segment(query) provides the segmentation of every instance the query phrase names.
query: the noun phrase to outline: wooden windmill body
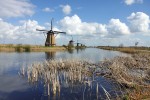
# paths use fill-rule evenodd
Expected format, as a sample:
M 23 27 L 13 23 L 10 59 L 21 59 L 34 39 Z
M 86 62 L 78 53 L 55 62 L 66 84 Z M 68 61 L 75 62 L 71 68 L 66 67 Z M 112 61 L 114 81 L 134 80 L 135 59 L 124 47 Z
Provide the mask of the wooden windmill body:
M 56 36 L 52 33 L 47 33 L 46 41 L 45 42 L 45 46 L 56 46 L 55 37 Z

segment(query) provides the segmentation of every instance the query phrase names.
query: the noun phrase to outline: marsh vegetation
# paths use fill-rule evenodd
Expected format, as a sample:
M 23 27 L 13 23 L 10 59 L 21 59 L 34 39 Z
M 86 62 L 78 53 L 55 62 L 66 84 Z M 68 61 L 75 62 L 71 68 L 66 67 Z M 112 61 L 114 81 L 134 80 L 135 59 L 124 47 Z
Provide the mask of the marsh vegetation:
M 82 86 L 84 87 L 82 91 L 83 93 L 83 100 L 84 98 L 84 93 L 85 93 L 87 89 L 91 94 L 93 90 L 92 88 L 95 83 L 95 94 L 95 98 L 98 99 L 112 99 L 116 98 L 121 99 L 127 99 L 127 98 L 136 100 L 146 98 L 150 96 L 150 54 L 148 53 L 141 53 L 139 54 L 134 54 L 128 57 L 116 57 L 112 59 L 105 59 L 105 60 L 98 63 L 93 63 L 89 61 L 85 60 L 74 59 L 62 60 L 63 59 L 56 60 L 52 60 L 46 61 L 42 63 L 34 63 L 26 69 L 23 68 L 21 72 L 23 76 L 27 76 L 28 78 L 29 83 L 33 83 L 36 84 L 39 82 L 43 82 L 44 85 L 47 89 L 47 95 L 53 94 L 58 96 L 60 93 L 62 88 L 66 85 L 69 87 L 75 86 L 76 85 L 78 87 Z M 98 78 L 101 77 L 105 78 L 109 80 L 114 84 L 111 84 L 118 87 L 116 88 L 112 88 L 112 90 L 108 90 L 97 80 L 96 79 Z M 102 88 L 104 94 L 103 95 L 99 92 L 101 87 L 101 90 Z M 105 81 L 108 82 L 110 81 Z
M 25 45 L 21 44 L 0 44 L 0 52 L 37 52 L 50 51 L 54 51 L 65 50 L 66 48 L 62 46 L 48 47 L 43 46 L 39 45 L 27 45 L 23 44 Z
M 150 62 L 150 54 L 148 53 L 142 53 L 138 54 L 134 54 L 130 57 L 115 57 L 115 58 L 110 60 L 106 60 L 106 61 L 101 63 L 99 66 L 101 66 L 101 70 L 105 68 L 108 70 L 104 73 L 99 73 L 100 75 L 102 74 L 106 77 L 114 80 L 120 84 L 121 88 L 124 88 L 125 93 L 130 97 L 128 98 L 135 100 L 139 100 L 143 98 L 148 97 L 150 96 Z
M 140 46 L 142 47 L 138 46 L 139 47 L 135 46 L 128 47 L 118 46 L 120 47 L 116 46 L 100 46 L 96 47 L 98 48 L 106 50 L 109 50 L 118 51 L 126 53 L 132 53 L 130 54 L 135 53 L 148 52 L 150 52 L 150 47 L 144 47 Z

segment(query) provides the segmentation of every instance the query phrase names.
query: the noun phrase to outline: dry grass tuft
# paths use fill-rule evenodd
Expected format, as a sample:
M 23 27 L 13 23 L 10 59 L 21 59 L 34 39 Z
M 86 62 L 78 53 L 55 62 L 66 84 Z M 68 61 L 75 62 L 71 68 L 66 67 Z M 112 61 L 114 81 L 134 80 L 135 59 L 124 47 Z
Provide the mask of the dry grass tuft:
M 99 64 L 99 65 L 101 68 L 102 69 L 110 69 L 104 74 L 106 78 L 107 77 L 108 77 L 115 80 L 116 81 L 124 88 L 128 90 L 127 91 L 129 94 L 130 92 L 133 93 L 132 96 L 130 94 L 130 98 L 131 96 L 132 98 L 134 93 L 136 94 L 140 92 L 141 91 L 146 91 L 145 94 L 147 93 L 150 97 L 150 92 L 149 92 L 145 90 L 150 90 L 150 54 L 145 53 L 142 53 L 138 54 L 134 54 L 130 57 L 116 57 L 113 59 L 104 61 L 104 62 Z M 137 98 L 135 99 L 139 99 L 138 97 L 142 98 L 140 96 L 136 96 Z M 136 88 L 136 92 L 133 92 L 135 90 Z M 138 87 L 138 92 L 137 90 Z
M 31 65 L 27 70 L 27 74 L 29 82 L 35 83 L 42 79 L 44 82 L 47 87 L 48 85 L 48 96 L 49 94 L 50 96 L 49 92 L 50 93 L 49 91 L 52 91 L 54 95 L 58 92 L 59 94 L 62 82 L 65 82 L 67 84 L 72 83 L 72 84 L 77 82 L 84 83 L 86 81 L 89 74 L 90 73 L 91 73 L 89 69 L 91 67 L 90 63 L 88 66 L 88 62 L 81 60 L 83 61 L 73 59 L 71 60 L 63 60 L 59 59 L 61 60 L 52 60 L 46 61 L 43 63 L 36 63 Z M 85 66 L 86 63 L 86 68 Z M 93 67 L 95 67 L 94 65 Z M 50 88 L 51 86 L 51 90 Z

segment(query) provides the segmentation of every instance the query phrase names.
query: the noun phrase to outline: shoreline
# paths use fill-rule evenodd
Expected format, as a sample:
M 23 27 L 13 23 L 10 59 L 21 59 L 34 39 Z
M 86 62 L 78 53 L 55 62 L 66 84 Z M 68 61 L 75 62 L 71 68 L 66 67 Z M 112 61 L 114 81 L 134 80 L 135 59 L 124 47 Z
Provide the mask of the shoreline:
M 47 47 L 39 45 L 25 45 L 17 44 L 19 45 L 9 44 L 0 44 L 0 52 L 42 52 L 57 51 L 63 51 L 67 50 L 65 47 L 61 46 Z
M 150 47 L 124 47 L 110 46 L 99 46 L 96 48 L 106 50 L 117 51 L 125 53 L 133 54 L 136 53 L 150 53 Z

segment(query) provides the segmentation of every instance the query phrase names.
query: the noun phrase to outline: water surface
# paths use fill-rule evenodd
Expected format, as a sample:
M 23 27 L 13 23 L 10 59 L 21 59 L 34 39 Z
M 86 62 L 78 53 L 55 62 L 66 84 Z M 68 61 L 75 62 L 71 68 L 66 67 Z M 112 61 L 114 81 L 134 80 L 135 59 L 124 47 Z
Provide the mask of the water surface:
M 102 77 L 96 77 L 97 83 L 93 81 L 93 87 L 92 89 L 90 88 L 86 85 L 80 84 L 82 85 L 76 84 L 78 85 L 68 86 L 70 87 L 64 85 L 61 87 L 61 91 L 60 95 L 56 97 L 57 96 L 50 95 L 52 96 L 47 96 L 46 90 L 43 86 L 43 84 L 39 82 L 38 85 L 29 84 L 27 80 L 27 78 L 20 77 L 17 72 L 19 72 L 21 67 L 25 66 L 25 67 L 33 63 L 34 62 L 43 62 L 44 60 L 57 59 L 86 59 L 96 63 L 105 59 L 106 58 L 110 59 L 117 56 L 126 56 L 126 54 L 120 52 L 114 51 L 109 51 L 93 48 L 86 48 L 88 49 L 77 50 L 58 52 L 26 52 L 20 53 L 14 52 L 10 53 L 6 52 L 0 52 L 0 100 L 47 100 L 51 99 L 70 100 L 81 100 L 86 99 L 84 100 L 92 99 L 90 100 L 96 99 L 96 84 L 99 83 L 108 91 L 115 87 L 114 86 L 112 87 L 111 81 L 108 80 Z M 101 87 L 99 87 L 99 91 L 101 94 L 101 98 L 106 99 L 104 92 Z M 112 95 L 116 93 L 114 92 L 110 92 Z M 83 93 L 84 90 L 84 95 Z

